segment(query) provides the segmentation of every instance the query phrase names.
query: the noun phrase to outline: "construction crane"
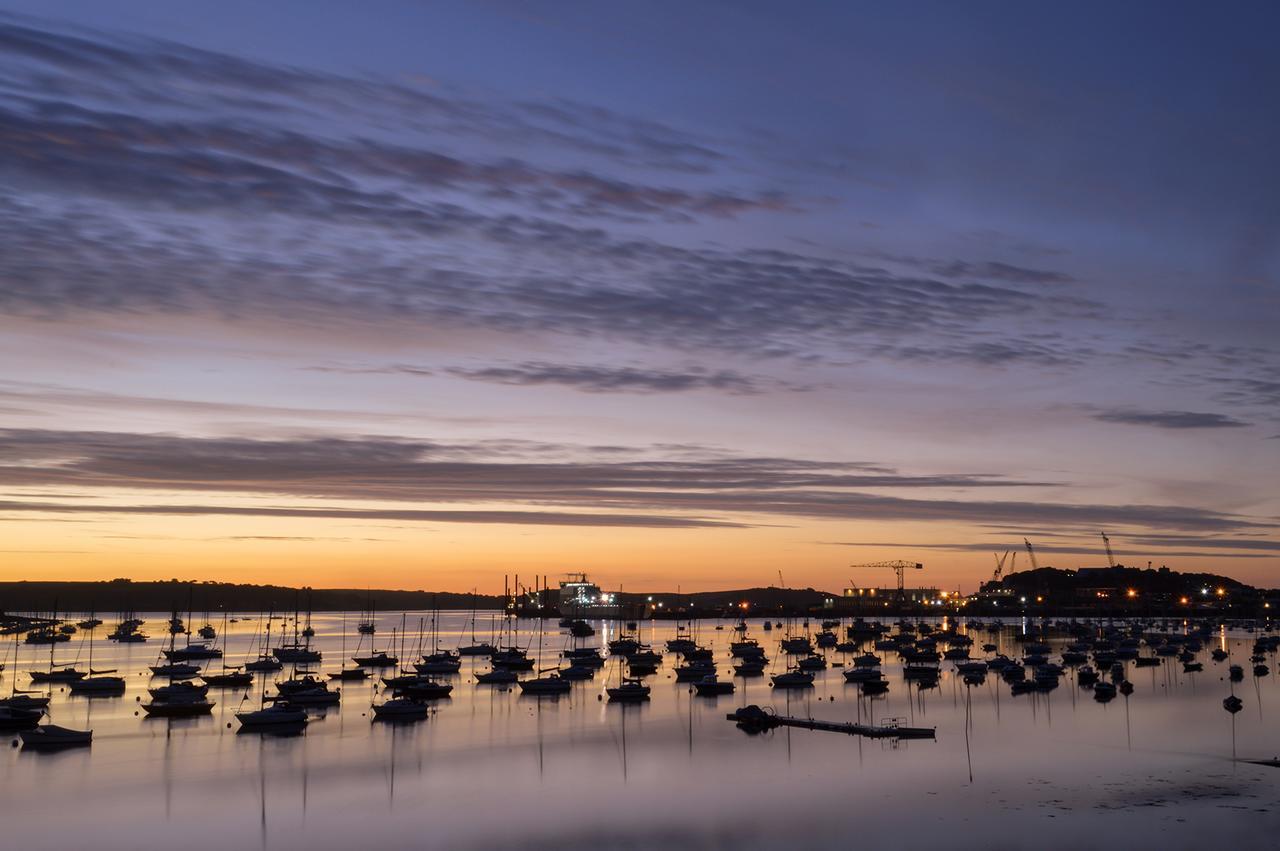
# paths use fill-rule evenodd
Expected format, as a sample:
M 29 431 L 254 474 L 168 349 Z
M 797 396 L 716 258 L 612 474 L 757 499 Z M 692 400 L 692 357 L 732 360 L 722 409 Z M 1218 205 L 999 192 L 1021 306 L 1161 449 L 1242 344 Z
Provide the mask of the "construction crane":
M 1038 570 L 1039 568 L 1034 549 L 1028 538 L 1024 538 L 1024 543 L 1029 555 L 1034 570 Z
M 1003 556 L 992 553 L 996 561 L 996 568 L 993 573 L 991 582 L 995 584 L 999 582 L 1003 573 L 1004 566 L 1012 551 L 1005 551 Z
M 1108 566 L 1112 568 L 1117 566 L 1111 546 L 1109 538 L 1104 531 L 1100 533 L 1103 540 Z
M 924 564 L 898 560 L 900 561 L 890 561 L 851 565 L 853 569 L 891 569 L 897 573 L 897 594 L 899 602 L 905 601 L 905 583 L 904 574 L 906 569 L 922 570 Z

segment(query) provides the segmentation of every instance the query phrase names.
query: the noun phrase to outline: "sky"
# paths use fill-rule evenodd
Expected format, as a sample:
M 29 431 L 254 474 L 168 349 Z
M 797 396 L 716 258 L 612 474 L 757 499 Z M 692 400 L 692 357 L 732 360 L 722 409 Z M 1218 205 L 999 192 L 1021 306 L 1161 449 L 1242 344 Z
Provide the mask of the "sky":
M 175 578 L 496 592 L 504 577 L 587 572 L 607 588 L 653 590 L 892 584 L 892 572 L 862 565 L 899 558 L 924 563 L 919 583 L 971 591 L 992 575 L 996 554 L 1034 544 L 1041 566 L 1101 566 L 1105 531 L 1120 563 L 1215 571 L 1263 586 L 1280 585 L 1280 116 L 1275 4 L 737 3 L 115 3 L 0 0 L 0 530 L 0 579 Z

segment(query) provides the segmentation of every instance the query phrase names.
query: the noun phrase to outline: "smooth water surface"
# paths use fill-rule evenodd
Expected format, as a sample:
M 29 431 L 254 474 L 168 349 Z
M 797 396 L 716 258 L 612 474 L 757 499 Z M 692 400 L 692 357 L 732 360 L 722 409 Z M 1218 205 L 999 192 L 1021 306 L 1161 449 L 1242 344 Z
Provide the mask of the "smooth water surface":
M 865 699 L 832 666 L 805 692 L 774 692 L 767 677 L 737 681 L 738 693 L 708 700 L 672 678 L 677 657 L 667 654 L 647 704 L 620 707 L 599 699 L 619 675 L 616 659 L 565 698 L 526 698 L 515 688 L 478 686 L 470 673 L 488 668 L 486 659 L 465 658 L 451 698 L 438 702 L 427 721 L 395 725 L 371 721 L 376 679 L 342 686 L 342 705 L 317 714 L 302 736 L 237 734 L 234 711 L 257 707 L 262 687 L 209 693 L 218 702 L 211 717 L 170 721 L 146 718 L 140 708 L 159 649 L 167 645 L 164 614 L 145 615 L 149 643 L 119 645 L 103 640 L 111 622 L 95 632 L 93 667 L 121 669 L 130 683 L 124 697 L 83 699 L 53 686 L 50 721 L 95 732 L 92 747 L 48 754 L 11 747 L 0 758 L 0 822 L 5 848 L 411 848 L 711 848 L 842 847 L 871 842 L 917 847 L 937 843 L 959 848 L 1090 847 L 1119 843 L 1130 848 L 1261 847 L 1280 830 L 1279 769 L 1235 761 L 1280 755 L 1278 677 L 1247 678 L 1235 687 L 1246 708 L 1234 717 L 1223 710 L 1227 666 L 1200 652 L 1205 671 L 1186 675 L 1176 660 L 1128 672 L 1136 693 L 1101 705 L 1068 674 L 1056 691 L 1015 697 L 997 676 L 967 688 L 946 661 L 939 687 L 921 693 L 904 683 L 896 654 L 880 652 L 892 689 L 884 698 Z M 936 741 L 866 740 L 837 733 L 784 729 L 752 737 L 724 717 L 744 702 L 771 705 L 784 715 L 877 723 L 890 717 L 937 729 Z M 381 650 L 404 640 L 406 657 L 418 649 L 420 620 L 431 644 L 431 613 L 381 614 L 374 643 Z M 550 665 L 571 640 L 554 622 L 522 621 L 519 640 Z M 49 648 L 21 645 L 17 665 L 9 643 L 0 687 L 30 688 L 26 670 L 49 667 Z M 343 616 L 321 613 L 312 618 L 325 672 L 342 664 Z M 244 661 L 263 619 L 247 615 L 218 638 L 231 665 Z M 730 673 L 731 622 L 702 621 L 698 640 L 714 646 L 722 678 Z M 438 632 L 442 647 L 470 643 L 469 613 L 442 613 Z M 1012 624 L 998 638 L 975 632 L 974 658 L 989 639 L 1012 657 L 1020 655 Z M 1242 632 L 1218 639 L 1247 671 L 1252 636 Z M 55 649 L 57 661 L 88 664 L 88 649 L 80 635 Z M 658 648 L 676 632 L 673 622 L 641 623 L 642 638 Z M 766 645 L 775 670 L 785 663 L 776 639 L 752 619 L 750 634 Z M 618 631 L 614 623 L 595 622 L 600 633 L 582 643 L 601 646 Z M 346 620 L 346 655 L 357 650 L 353 617 Z M 477 615 L 479 637 L 486 640 L 496 616 Z M 828 650 L 832 662 L 852 658 Z

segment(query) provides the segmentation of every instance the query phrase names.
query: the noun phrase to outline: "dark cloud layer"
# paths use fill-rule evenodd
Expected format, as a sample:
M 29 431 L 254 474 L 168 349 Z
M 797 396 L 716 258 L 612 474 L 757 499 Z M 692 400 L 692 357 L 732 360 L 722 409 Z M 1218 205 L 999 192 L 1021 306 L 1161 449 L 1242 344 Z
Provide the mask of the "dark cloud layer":
M 822 543 L 833 546 L 843 546 L 863 548 L 903 548 L 946 551 L 951 552 L 990 552 L 1017 546 L 1016 542 L 993 542 L 919 543 L 852 541 L 827 541 Z M 1268 553 L 1219 552 L 1211 541 L 1205 541 L 1205 549 L 1167 549 L 1165 544 L 1154 544 L 1158 549 L 1148 554 L 1156 558 L 1240 558 L 1247 559 L 1267 557 Z M 1105 550 L 1084 545 L 1074 546 L 1068 544 L 1036 543 L 1036 551 L 1041 554 L 1045 553 L 1097 557 L 1097 566 L 1104 566 Z M 1280 549 L 1280 541 L 1272 545 L 1272 549 Z
M 1127 526 L 1161 532 L 1203 532 L 1269 528 L 1268 524 L 1234 515 L 1186 506 L 1082 504 L 967 498 L 920 499 L 886 495 L 879 490 L 985 490 L 1047 484 L 983 475 L 905 475 L 873 465 L 779 458 L 713 457 L 648 460 L 565 460 L 556 448 L 533 444 L 452 444 L 393 438 L 345 437 L 262 440 L 40 430 L 10 430 L 0 433 L 0 483 L 10 487 L 128 489 L 427 503 L 522 503 L 540 509 L 586 509 L 598 526 L 602 511 L 638 514 L 665 525 L 758 523 L 757 517 L 843 520 L 1000 522 L 1027 527 L 1045 524 Z M 150 514 L 155 505 L 116 506 L 11 500 L 6 511 L 53 511 L 52 505 L 63 504 L 78 512 L 123 510 Z M 207 507 L 211 513 L 267 514 L 314 510 L 308 507 Z M 458 516 L 504 517 L 490 522 L 516 522 L 521 512 L 468 511 Z M 185 505 L 177 513 L 196 513 L 205 507 Z M 399 519 L 431 519 L 410 512 Z M 634 518 L 620 525 L 640 525 Z
M 663 528 L 741 528 L 743 524 L 691 517 L 546 511 L 512 511 L 320 508 L 258 506 L 146 504 L 140 505 L 96 503 L 84 504 L 31 501 L 0 500 L 0 511 L 45 514 L 103 514 L 169 516 L 220 516 L 383 521 L 534 525 Z

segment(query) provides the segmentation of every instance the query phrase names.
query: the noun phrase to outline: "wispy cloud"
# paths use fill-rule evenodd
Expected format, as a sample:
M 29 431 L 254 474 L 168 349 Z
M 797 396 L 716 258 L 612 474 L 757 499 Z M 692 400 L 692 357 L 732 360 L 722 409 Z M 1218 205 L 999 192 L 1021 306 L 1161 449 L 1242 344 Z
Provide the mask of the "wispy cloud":
M 790 214 L 804 203 L 755 176 L 722 145 L 658 122 L 557 99 L 534 103 L 254 62 L 154 39 L 105 34 L 12 17 L 0 20 L 0 69 L 11 94 L 0 107 L 0 227 L 10 248 L 0 255 L 0 313 L 43 320 L 80 318 L 87 314 L 249 317 L 324 327 L 340 322 L 394 323 L 605 339 L 686 352 L 701 349 L 810 358 L 833 352 L 896 356 L 987 364 L 1073 362 L 1074 354 L 1004 333 L 1000 344 L 969 338 L 1004 320 L 1092 311 L 1087 300 L 1038 287 L 1070 276 L 993 260 L 955 261 L 901 271 L 813 254 L 756 248 L 725 249 L 701 239 L 637 237 L 633 221 L 686 223 L 753 214 Z M 567 149 L 581 153 L 574 168 L 562 166 Z M 653 175 L 679 176 L 678 182 L 655 182 Z
M 1237 428 L 1248 427 L 1250 423 L 1222 414 L 1217 413 L 1182 411 L 1156 411 L 1133 409 L 1111 409 L 1096 412 L 1093 416 L 1097 420 L 1110 423 L 1145 426 L 1175 430 L 1198 429 Z
M 1074 282 L 1075 278 L 1068 274 L 1052 270 L 1036 269 L 995 261 L 989 261 L 977 263 L 957 260 L 942 264 L 935 264 L 932 268 L 935 273 L 944 277 L 1016 283 L 1047 284 L 1062 284 Z
M 471 380 L 521 386 L 557 385 L 592 393 L 666 393 L 708 390 L 737 395 L 753 395 L 772 389 L 803 390 L 808 388 L 758 376 L 748 376 L 734 370 L 709 370 L 697 368 L 673 370 L 564 364 L 541 362 L 527 362 L 510 366 L 493 366 L 476 368 L 452 367 L 447 370 L 450 374 Z
M 669 529 L 718 527 L 727 528 L 744 528 L 743 524 L 704 518 L 649 515 L 540 511 L 428 510 L 400 509 L 296 508 L 264 506 L 142 504 L 87 504 L 0 500 L 0 511 L 42 514 L 87 514 L 169 516 L 222 516 L 312 519 L 343 519 L 454 523 L 657 528 Z
M 401 375 L 423 377 L 446 375 L 471 380 L 515 386 L 560 386 L 590 393 L 674 393 L 703 390 L 739 395 L 751 395 L 778 390 L 796 392 L 812 389 L 808 386 L 760 375 L 749 375 L 730 369 L 712 370 L 694 366 L 676 369 L 557 363 L 538 361 L 529 361 L 509 365 L 432 367 L 402 363 L 377 366 L 327 365 L 304 367 L 309 371 L 361 375 Z

